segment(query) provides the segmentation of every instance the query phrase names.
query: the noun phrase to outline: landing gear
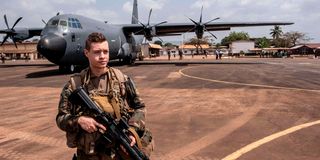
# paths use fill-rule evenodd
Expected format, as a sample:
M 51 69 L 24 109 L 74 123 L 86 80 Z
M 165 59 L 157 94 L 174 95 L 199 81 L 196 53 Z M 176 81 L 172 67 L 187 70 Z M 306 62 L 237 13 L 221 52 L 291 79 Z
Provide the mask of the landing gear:
M 59 65 L 59 72 L 64 73 L 74 73 L 76 70 L 76 66 L 74 65 Z
M 128 55 L 130 56 L 126 56 L 126 57 L 122 59 L 122 63 L 126 65 L 131 65 L 135 63 L 135 58 L 132 57 L 132 55 Z

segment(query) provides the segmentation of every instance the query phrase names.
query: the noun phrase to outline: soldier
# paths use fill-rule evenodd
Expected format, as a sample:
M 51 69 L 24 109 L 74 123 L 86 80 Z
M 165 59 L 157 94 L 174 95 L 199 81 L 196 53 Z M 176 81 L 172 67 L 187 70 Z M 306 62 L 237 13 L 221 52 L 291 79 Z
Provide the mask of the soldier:
M 68 147 L 77 148 L 77 159 L 83 160 L 92 159 L 97 160 L 126 159 L 130 159 L 129 155 L 121 145 L 120 147 L 112 142 L 107 144 L 100 142 L 101 130 L 104 131 L 108 130 L 107 126 L 104 126 L 96 121 L 90 111 L 85 110 L 80 106 L 72 105 L 68 99 L 73 90 L 80 86 L 85 88 L 92 100 L 98 104 L 104 111 L 109 113 L 116 119 L 126 117 L 127 121 L 131 128 L 129 129 L 130 133 L 129 137 L 131 140 L 131 146 L 136 144 L 145 154 L 149 156 L 153 150 L 153 141 L 151 133 L 145 126 L 145 115 L 146 113 L 145 106 L 136 89 L 128 86 L 134 86 L 132 80 L 117 69 L 107 66 L 109 59 L 109 51 L 108 42 L 102 33 L 91 33 L 87 38 L 84 52 L 89 61 L 89 68 L 82 70 L 80 73 L 72 75 L 70 79 L 62 90 L 56 120 L 57 126 L 61 129 L 66 132 Z
M 0 54 L 2 63 L 4 64 L 5 62 L 5 56 L 2 52 L 2 54 Z

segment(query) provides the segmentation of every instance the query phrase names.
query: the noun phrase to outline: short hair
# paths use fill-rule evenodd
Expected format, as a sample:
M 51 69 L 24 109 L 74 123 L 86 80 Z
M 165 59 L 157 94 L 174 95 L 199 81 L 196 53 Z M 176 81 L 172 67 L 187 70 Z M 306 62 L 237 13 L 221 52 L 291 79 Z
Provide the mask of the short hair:
M 106 37 L 102 34 L 102 33 L 94 32 L 90 34 L 87 39 L 85 45 L 85 49 L 90 50 L 91 44 L 91 43 L 102 42 L 107 41 Z

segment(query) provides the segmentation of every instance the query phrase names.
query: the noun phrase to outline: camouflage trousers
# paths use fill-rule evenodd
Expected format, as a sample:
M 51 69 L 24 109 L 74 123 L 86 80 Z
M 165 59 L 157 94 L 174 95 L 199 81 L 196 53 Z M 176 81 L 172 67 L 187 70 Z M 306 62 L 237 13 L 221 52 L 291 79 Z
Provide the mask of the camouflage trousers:
M 98 153 L 94 155 L 88 155 L 84 153 L 86 152 L 82 152 L 84 151 L 78 149 L 77 152 L 77 160 L 119 160 L 121 159 L 117 158 L 116 157 L 114 154 Z

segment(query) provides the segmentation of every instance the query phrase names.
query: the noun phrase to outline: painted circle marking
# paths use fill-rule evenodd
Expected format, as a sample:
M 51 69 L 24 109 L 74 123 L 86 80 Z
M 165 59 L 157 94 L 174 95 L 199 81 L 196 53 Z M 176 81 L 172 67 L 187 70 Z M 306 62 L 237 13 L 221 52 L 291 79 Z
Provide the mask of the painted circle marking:
M 253 84 L 247 83 L 233 82 L 218 80 L 204 78 L 188 75 L 182 72 L 187 69 L 193 68 L 195 67 L 188 67 L 186 68 L 180 69 L 179 72 L 181 75 L 187 77 L 200 80 L 212 82 L 219 83 L 229 84 L 238 85 L 246 86 L 257 87 L 267 88 L 280 89 L 292 90 L 299 91 L 304 91 L 320 93 L 320 90 L 315 90 L 299 88 L 287 87 L 275 86 L 267 85 Z
M 307 123 L 296 126 L 290 128 L 276 133 L 261 139 L 257 141 L 247 145 L 244 147 L 236 151 L 222 159 L 223 160 L 234 160 L 238 158 L 244 154 L 260 146 L 273 140 L 289 134 L 305 128 L 310 127 L 314 125 L 320 124 L 320 119 L 316 121 Z M 217 80 L 210 79 L 193 76 L 183 73 L 183 71 L 187 69 L 193 68 L 195 67 L 188 67 L 179 70 L 179 73 L 183 76 L 195 79 L 212 82 L 219 83 L 230 84 L 237 85 L 250 86 L 267 88 L 282 89 L 300 91 L 304 91 L 320 93 L 320 90 L 314 90 L 298 88 L 289 87 L 285 87 L 266 85 L 252 84 L 246 83 L 232 82 Z
M 222 159 L 223 160 L 234 160 L 238 158 L 242 155 L 260 146 L 273 140 L 281 137 L 286 135 L 297 131 L 314 125 L 320 124 L 320 120 L 318 120 L 316 121 L 307 123 L 292 127 L 283 131 L 281 131 L 277 133 L 271 135 L 261 139 L 246 146 L 236 151 Z

